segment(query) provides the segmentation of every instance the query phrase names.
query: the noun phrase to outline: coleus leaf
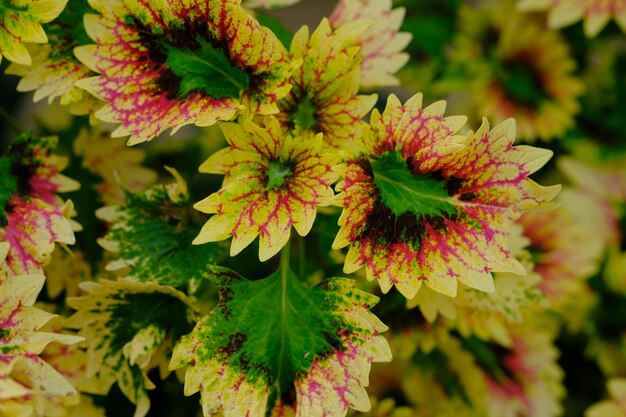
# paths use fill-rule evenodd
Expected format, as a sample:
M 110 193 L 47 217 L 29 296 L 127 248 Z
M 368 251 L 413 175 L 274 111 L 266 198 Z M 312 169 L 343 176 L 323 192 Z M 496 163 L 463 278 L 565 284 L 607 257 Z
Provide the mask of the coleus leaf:
M 405 8 L 391 8 L 395 6 L 392 1 L 360 0 L 339 0 L 328 20 L 333 28 L 337 28 L 349 22 L 361 20 L 369 20 L 373 23 L 364 33 L 359 36 L 355 43 L 360 47 L 359 51 L 363 58 L 360 64 L 360 89 L 367 90 L 398 85 L 400 81 L 393 75 L 398 71 L 409 61 L 409 54 L 402 52 L 412 39 L 412 34 L 404 32 L 399 32 L 405 13 Z
M 359 35 L 363 33 L 369 25 L 367 21 L 353 21 L 333 30 L 327 19 L 323 19 L 311 35 L 305 25 L 294 34 L 290 47 L 292 62 L 302 61 L 302 65 L 293 73 L 289 81 L 291 89 L 285 98 L 277 102 L 280 111 L 276 116 L 284 130 L 296 135 L 314 135 L 322 133 L 324 144 L 337 149 L 351 147 L 367 126 L 361 119 L 371 110 L 377 99 L 376 94 L 358 96 L 360 63 L 362 59 L 358 54 L 360 49 L 355 43 Z
M 41 356 L 41 352 L 50 344 L 55 342 L 64 345 L 71 345 L 80 342 L 82 338 L 74 336 L 42 331 L 42 327 L 56 316 L 33 306 L 45 282 L 45 277 L 39 274 L 17 275 L 9 275 L 5 261 L 10 249 L 9 243 L 0 241 L 0 415 L 5 415 L 3 407 L 8 400 L 22 398 L 29 395 L 43 395 L 49 398 L 68 397 L 76 394 L 76 389 Z
M 78 189 L 81 185 L 60 173 L 66 166 L 68 160 L 52 153 L 58 142 L 57 137 L 39 137 L 30 132 L 25 132 L 11 141 L 2 162 L 4 198 L 8 198 L 2 208 L 2 220 L 0 224 L 0 240 L 9 242 L 11 248 L 5 261 L 11 274 L 41 273 L 41 267 L 49 262 L 51 254 L 55 247 L 55 242 L 67 244 L 75 244 L 74 230 L 80 228 L 68 219 L 73 210 L 70 200 L 64 203 L 58 194 Z M 8 178 L 13 177 L 15 182 Z
M 287 94 L 291 87 L 287 80 L 294 67 L 285 48 L 270 30 L 264 28 L 236 1 L 229 0 L 146 2 L 111 0 L 106 2 L 90 1 L 91 6 L 100 14 L 94 15 L 88 14 L 85 23 L 86 31 L 97 44 L 80 46 L 75 49 L 75 56 L 89 68 L 102 75 L 81 80 L 76 84 L 108 103 L 96 112 L 96 117 L 120 124 L 113 136 L 130 136 L 129 145 L 150 140 L 170 127 L 176 130 L 185 125 L 210 126 L 219 121 L 231 120 L 243 111 L 255 114 L 268 115 L 278 112 L 276 101 Z
M 225 417 L 242 416 L 284 415 L 290 411 L 299 417 L 344 416 L 349 408 L 366 411 L 370 408 L 369 399 L 363 387 L 368 385 L 370 362 L 390 361 L 391 355 L 387 341 L 378 334 L 388 328 L 367 310 L 378 301 L 377 297 L 355 289 L 353 281 L 343 278 L 332 278 L 312 288 L 305 287 L 287 267 L 283 267 L 263 280 L 250 281 L 226 269 L 216 270 L 209 275 L 220 291 L 220 301 L 217 307 L 199 322 L 191 334 L 184 336 L 175 348 L 170 366 L 172 369 L 188 366 L 185 383 L 185 392 L 188 396 L 201 389 L 204 416 L 209 416 L 220 410 Z
M 390 96 L 384 112 L 373 111 L 370 120 L 372 131 L 354 144 L 360 155 L 348 159 L 342 170 L 343 181 L 337 184 L 338 194 L 333 203 L 345 207 L 339 220 L 341 228 L 333 244 L 334 250 L 350 245 L 344 264 L 344 272 L 351 273 L 365 266 L 368 279 L 377 279 L 384 294 L 394 286 L 410 300 L 423 284 L 442 294 L 452 297 L 456 296 L 458 283 L 486 292 L 494 292 L 494 287 L 491 271 L 525 274 L 523 266 L 512 257 L 508 247 L 511 223 L 527 210 L 547 203 L 558 193 L 560 186 L 541 187 L 528 178 L 550 159 L 552 151 L 526 146 L 514 146 L 515 122 L 509 119 L 490 129 L 486 118 L 477 132 L 469 131 L 466 137 L 456 134 L 466 121 L 464 116 L 444 117 L 446 102 L 438 102 L 423 108 L 421 94 L 416 94 L 403 105 L 394 94 Z M 392 155 L 384 155 L 398 151 L 406 162 L 398 169 Z M 394 188 L 398 192 L 413 193 L 412 198 L 393 198 Z M 408 173 L 417 176 L 411 183 L 410 192 L 404 180 Z M 380 177 L 381 166 L 370 166 L 384 163 L 394 169 L 385 169 Z M 411 209 L 410 200 L 427 203 Z M 414 211 L 396 216 L 406 209 Z M 448 197 L 442 197 L 444 189 Z
M 524 267 L 529 272 L 524 276 L 507 272 L 499 272 L 492 274 L 496 291 L 488 293 L 460 284 L 458 289 L 457 296 L 453 298 L 436 292 L 427 287 L 420 290 L 415 297 L 407 301 L 406 307 L 410 309 L 418 306 L 427 322 L 433 323 L 437 320 L 445 320 L 445 327 L 457 331 L 464 337 L 475 336 L 488 341 L 494 341 L 504 346 L 511 346 L 511 328 L 523 322 L 529 311 L 546 306 L 546 299 L 540 285 L 543 279 L 533 265 L 529 245 L 531 241 L 524 235 L 525 231 L 520 224 L 515 224 L 510 229 L 509 246 L 512 254 Z M 548 215 L 554 211 L 546 211 Z M 542 230 L 547 230 L 544 224 Z
M 32 61 L 24 43 L 37 43 L 42 44 L 47 42 L 47 36 L 41 24 L 49 22 L 57 17 L 65 7 L 67 0 L 48 0 L 46 1 L 1 1 L 0 6 L 0 20 L 2 24 L 0 28 L 0 61 L 3 55 L 10 61 L 25 65 L 30 65 Z
M 67 5 L 56 20 L 43 25 L 47 38 L 47 43 L 38 45 L 34 44 L 27 44 L 27 48 L 32 58 L 32 65 L 21 65 L 13 62 L 7 69 L 6 74 L 22 76 L 16 90 L 21 92 L 34 91 L 33 100 L 37 102 L 47 97 L 49 103 L 59 96 L 61 105 L 72 105 L 69 110 L 75 114 L 85 114 L 86 110 L 94 110 L 97 106 L 97 100 L 75 85 L 76 82 L 93 74 L 91 70 L 78 61 L 73 52 L 74 47 L 91 43 L 83 24 L 83 15 L 94 12 L 87 1 L 81 0 L 67 0 Z
M 126 203 L 122 206 L 109 206 L 99 210 L 97 215 L 102 219 L 112 223 L 110 230 L 106 236 L 99 241 L 104 248 L 117 253 L 117 259 L 107 265 L 107 270 L 117 270 L 130 266 L 129 277 L 145 282 L 155 282 L 194 292 L 203 280 L 202 275 L 207 268 L 216 263 L 219 247 L 215 244 L 195 246 L 191 243 L 201 229 L 202 220 L 192 206 L 192 200 L 188 192 L 187 184 L 177 171 L 169 169 L 177 181 L 167 185 L 157 185 L 142 193 L 127 195 Z
M 86 295 L 68 299 L 68 305 L 78 311 L 66 323 L 68 327 L 80 329 L 79 334 L 85 337 L 88 344 L 87 352 L 88 358 L 86 373 L 87 377 L 98 377 L 106 388 L 117 382 L 121 391 L 137 406 L 134 417 L 144 417 L 150 406 L 147 390 L 154 388 L 154 384 L 146 377 L 150 370 L 158 367 L 163 380 L 168 374 L 167 364 L 175 341 L 190 331 L 197 315 L 195 300 L 171 287 L 150 283 L 137 282 L 126 279 L 120 279 L 116 281 L 102 280 L 98 282 L 83 282 L 80 287 Z

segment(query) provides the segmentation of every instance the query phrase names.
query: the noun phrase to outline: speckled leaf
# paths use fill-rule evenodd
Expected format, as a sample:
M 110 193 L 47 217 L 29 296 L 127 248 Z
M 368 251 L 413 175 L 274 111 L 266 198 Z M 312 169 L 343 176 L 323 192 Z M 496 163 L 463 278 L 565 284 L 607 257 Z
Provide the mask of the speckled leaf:
M 190 331 L 195 317 L 194 301 L 173 288 L 151 283 L 134 282 L 126 279 L 120 279 L 116 281 L 85 282 L 80 285 L 86 296 L 68 299 L 68 304 L 77 311 L 67 322 L 67 326 L 80 329 L 79 334 L 85 337 L 88 344 L 88 362 L 86 372 L 87 377 L 98 376 L 106 388 L 117 382 L 122 392 L 137 406 L 134 417 L 144 417 L 151 405 L 146 391 L 155 387 L 147 376 L 148 371 L 158 366 L 162 379 L 168 375 L 167 365 L 173 344 L 182 335 Z
M 74 190 L 79 188 L 79 184 L 59 173 L 66 167 L 67 160 L 51 153 L 58 140 L 54 137 L 38 137 L 27 131 L 13 140 L 3 158 L 4 162 L 2 185 L 4 195 L 2 203 L 0 227 L 0 240 L 9 242 L 10 248 L 6 263 L 11 274 L 40 273 L 43 265 L 49 262 L 51 253 L 55 247 L 55 242 L 73 244 L 75 240 L 72 223 L 67 219 L 73 209 L 70 201 L 64 203 L 57 194 Z M 12 184 L 11 176 L 15 179 L 16 183 Z
M 44 29 L 48 37 L 48 43 L 40 45 L 28 44 L 27 48 L 32 58 L 32 65 L 21 65 L 13 62 L 7 69 L 6 73 L 21 76 L 17 89 L 22 92 L 34 91 L 33 101 L 37 102 L 47 97 L 49 103 L 59 96 L 61 105 L 73 105 L 70 110 L 75 111 L 81 106 L 86 106 L 89 110 L 94 110 L 98 102 L 85 91 L 74 85 L 77 81 L 94 74 L 85 66 L 78 61 L 73 53 L 73 49 L 77 46 L 91 43 L 83 24 L 83 17 L 85 13 L 93 12 L 86 0 L 69 0 L 66 7 L 56 20 L 44 25 Z
M 81 337 L 38 331 L 55 316 L 33 306 L 37 297 L 43 286 L 45 279 L 43 275 L 27 275 L 7 276 L 4 262 L 9 249 L 8 242 L 0 242 L 0 404 L 6 400 L 34 394 L 43 395 L 51 398 L 75 395 L 77 390 L 40 356 L 45 347 L 52 342 L 64 344 L 74 344 L 81 341 Z
M 215 264 L 220 248 L 215 244 L 200 246 L 193 246 L 192 242 L 199 232 L 202 221 L 193 209 L 185 182 L 176 171 L 171 171 L 176 177 L 177 181 L 168 185 L 157 185 L 142 193 L 127 195 L 126 202 L 123 206 L 108 206 L 98 211 L 99 216 L 112 224 L 107 235 L 99 241 L 104 248 L 117 254 L 116 259 L 107 265 L 107 270 L 116 270 L 131 266 L 129 276 L 140 281 L 149 281 L 172 286 L 192 292 L 197 288 L 202 280 L 202 275 L 210 265 Z
M 31 65 L 31 58 L 23 42 L 47 43 L 47 36 L 41 25 L 52 20 L 58 16 L 66 5 L 67 0 L 50 0 L 8 1 L 4 0 L 0 4 L 0 48 L 0 61 L 3 55 L 10 61 L 26 65 Z
M 560 186 L 541 187 L 527 177 L 539 169 L 552 155 L 552 151 L 526 146 L 513 146 L 516 122 L 509 120 L 491 128 L 485 119 L 478 131 L 462 136 L 456 133 L 467 120 L 462 116 L 444 116 L 445 102 L 437 102 L 422 108 L 422 94 L 416 94 L 403 105 L 394 94 L 390 96 L 384 112 L 373 111 L 370 119 L 371 133 L 359 139 L 359 152 L 341 169 L 344 180 L 335 187 L 340 192 L 333 202 L 345 208 L 338 222 L 341 228 L 333 244 L 335 250 L 350 245 L 344 265 L 344 272 L 351 273 L 365 266 L 368 279 L 377 278 L 384 294 L 394 286 L 408 298 L 414 297 L 423 282 L 435 291 L 450 296 L 456 296 L 458 281 L 478 290 L 491 292 L 495 290 L 490 272 L 525 273 L 523 266 L 511 256 L 508 246 L 511 225 L 524 211 L 550 201 L 559 192 Z
M 276 412 L 281 415 L 289 410 L 299 417 L 344 416 L 348 407 L 366 411 L 370 404 L 363 386 L 367 386 L 370 362 L 390 360 L 389 346 L 379 332 L 386 330 L 386 326 L 367 310 L 378 301 L 376 297 L 357 290 L 351 280 L 335 278 L 324 282 L 313 288 L 306 288 L 286 266 L 267 278 L 256 281 L 249 281 L 228 270 L 220 270 L 210 276 L 220 290 L 220 303 L 212 312 L 199 322 L 191 334 L 184 337 L 174 350 L 171 368 L 188 366 L 184 391 L 188 395 L 201 390 L 205 417 L 220 410 L 225 417 L 244 416 L 261 416 Z

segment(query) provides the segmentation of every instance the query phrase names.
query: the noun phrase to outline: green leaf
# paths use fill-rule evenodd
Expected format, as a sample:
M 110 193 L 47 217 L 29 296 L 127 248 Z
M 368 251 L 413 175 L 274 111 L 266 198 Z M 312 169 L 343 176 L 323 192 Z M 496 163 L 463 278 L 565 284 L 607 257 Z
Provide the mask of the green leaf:
M 8 157 L 0 157 L 0 225 L 6 224 L 7 219 L 6 206 L 11 199 L 18 188 L 17 179 L 11 174 L 12 162 Z
M 164 45 L 167 55 L 166 64 L 174 74 L 181 78 L 178 94 L 180 98 L 194 91 L 202 91 L 213 98 L 239 98 L 241 91 L 247 89 L 250 84 L 250 75 L 244 70 L 233 65 L 223 49 L 215 47 L 202 38 L 198 38 L 197 42 L 200 46 L 196 49 L 178 49 L 169 45 Z
M 440 216 L 445 214 L 452 215 L 457 213 L 458 209 L 452 202 L 446 189 L 447 181 L 434 178 L 428 175 L 419 175 L 411 172 L 405 160 L 396 152 L 388 152 L 371 164 L 374 175 L 374 182 L 379 190 L 382 201 L 396 216 L 400 216 L 409 211 L 419 217 L 426 216 Z
M 200 231 L 204 220 L 192 207 L 193 202 L 186 192 L 186 185 L 180 177 L 179 182 L 168 185 L 157 185 L 142 193 L 136 194 L 128 194 L 126 203 L 123 207 L 102 209 L 98 213 L 103 219 L 113 223 L 108 233 L 100 242 L 104 247 L 117 253 L 116 260 L 107 265 L 107 269 L 117 270 L 127 266 L 131 267 L 128 276 L 143 282 L 156 282 L 193 293 L 199 288 L 206 270 L 217 262 L 218 256 L 222 251 L 217 244 L 191 245 L 194 239 Z M 174 188 L 183 193 L 174 200 L 171 192 Z
M 331 279 L 313 288 L 304 286 L 286 266 L 267 278 L 251 282 L 228 270 L 217 270 L 211 277 L 220 291 L 220 302 L 215 310 L 199 322 L 191 334 L 184 337 L 175 349 L 172 364 L 173 368 L 189 365 L 186 381 L 186 392 L 190 393 L 201 389 L 205 415 L 221 409 L 225 416 L 244 415 L 247 410 L 252 415 L 268 415 L 274 410 L 285 407 L 298 408 L 298 414 L 314 417 L 318 415 L 346 415 L 339 412 L 345 406 L 364 410 L 368 405 L 367 396 L 360 384 L 354 382 L 368 374 L 370 361 L 390 360 L 390 354 L 385 340 L 377 333 L 386 329 L 367 309 L 377 302 L 378 298 L 355 289 L 352 281 L 340 278 Z M 348 404 L 337 404 L 335 399 L 320 392 L 345 389 L 347 397 L 360 399 Z M 222 398 L 223 391 L 232 391 L 232 397 Z M 317 408 L 315 412 L 307 409 L 314 404 Z M 318 414 L 326 409 L 329 414 Z M 331 378 L 340 375 L 340 381 Z M 325 387 L 314 391 L 316 386 Z M 338 372 L 337 367 L 346 369 Z

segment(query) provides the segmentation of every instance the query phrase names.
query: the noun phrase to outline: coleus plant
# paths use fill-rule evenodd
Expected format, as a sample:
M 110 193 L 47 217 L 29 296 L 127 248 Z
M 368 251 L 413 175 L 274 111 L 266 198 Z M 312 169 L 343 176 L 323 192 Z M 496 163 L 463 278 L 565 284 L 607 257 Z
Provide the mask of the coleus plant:
M 415 93 L 401 99 L 393 93 L 382 99 L 373 90 L 399 85 L 411 35 L 401 30 L 405 9 L 387 0 L 340 0 L 334 11 L 311 31 L 306 25 L 292 33 L 263 9 L 291 5 L 295 0 L 8 0 L 0 2 L 0 54 L 11 62 L 6 73 L 20 76 L 18 91 L 34 91 L 34 101 L 58 99 L 75 117 L 61 130 L 41 122 L 41 134 L 21 133 L 0 157 L 0 413 L 8 415 L 97 415 L 118 411 L 120 394 L 135 404 L 135 417 L 156 413 L 150 402 L 200 393 L 202 415 L 332 417 L 371 411 L 371 415 L 559 416 L 563 386 L 554 340 L 573 297 L 585 294 L 584 279 L 605 272 L 596 292 L 612 300 L 626 293 L 619 270 L 624 258 L 618 230 L 626 212 L 626 181 L 618 168 L 581 167 L 564 158 L 559 165 L 575 184 L 554 204 L 561 185 L 542 186 L 530 178 L 552 158 L 553 150 L 515 144 L 516 128 L 508 103 L 520 100 L 522 136 L 529 141 L 553 139 L 573 125 L 583 82 L 571 75 L 574 65 L 559 35 L 521 13 L 510 26 L 501 18 L 511 11 L 488 4 L 461 12 L 465 32 L 453 44 L 452 70 L 439 89 L 449 91 L 461 73 L 481 75 L 471 88 L 497 91 L 499 102 L 482 91 L 467 115 L 483 108 L 491 120 L 446 114 L 446 102 Z M 563 88 L 528 97 L 528 65 L 568 75 Z M 586 170 L 611 185 L 597 192 L 575 174 Z M 585 31 L 591 37 L 607 22 L 590 12 Z M 566 24 L 562 9 L 557 4 L 547 17 L 551 27 Z M 522 26 L 526 38 L 547 41 L 517 45 L 509 33 Z M 617 370 L 608 386 L 617 402 L 623 390 Z M 550 2 L 519 1 L 518 9 L 546 8 Z M 191 141 L 178 131 L 184 126 L 202 128 Z M 600 317 L 585 332 L 600 335 L 606 318 Z M 571 247 L 574 241 L 590 241 L 584 257 Z M 556 71 L 546 50 L 563 57 Z M 610 246 L 608 265 L 600 271 L 599 259 Z M 542 113 L 563 116 L 553 125 Z M 595 346 L 609 353 L 617 342 Z M 393 362 L 386 369 L 370 367 L 377 362 Z M 604 402 L 589 412 L 615 408 Z M 623 11 L 612 12 L 623 27 Z M 540 56 L 524 50 L 540 45 Z M 463 59 L 479 63 L 469 70 Z M 584 217 L 571 207 L 586 207 Z M 170 129 L 174 139 L 160 135 Z

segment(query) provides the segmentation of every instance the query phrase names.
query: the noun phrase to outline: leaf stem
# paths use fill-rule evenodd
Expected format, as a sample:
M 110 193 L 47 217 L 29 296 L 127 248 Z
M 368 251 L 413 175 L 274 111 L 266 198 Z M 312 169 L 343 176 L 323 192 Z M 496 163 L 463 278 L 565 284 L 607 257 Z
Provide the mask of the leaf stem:
M 2 106 L 0 106 L 0 119 L 2 119 L 11 129 L 15 134 L 19 135 L 24 132 L 23 131 L 16 119 Z
M 305 273 L 306 275 L 305 267 L 306 245 L 305 238 L 301 236 L 298 236 L 298 274 L 298 278 L 301 280 L 305 279 Z
M 281 380 L 283 369 L 283 364 L 286 348 L 287 316 L 287 305 L 288 301 L 287 296 L 287 283 L 290 259 L 290 247 L 291 243 L 290 241 L 282 248 L 280 256 L 281 286 L 281 313 L 282 318 L 281 323 L 281 336 L 279 358 L 278 368 L 276 380 L 276 388 L 278 393 L 280 393 L 281 387 Z
M 280 261 L 281 279 L 283 283 L 283 288 L 286 281 L 290 263 L 290 249 L 291 243 L 290 241 L 281 249 L 280 256 Z

